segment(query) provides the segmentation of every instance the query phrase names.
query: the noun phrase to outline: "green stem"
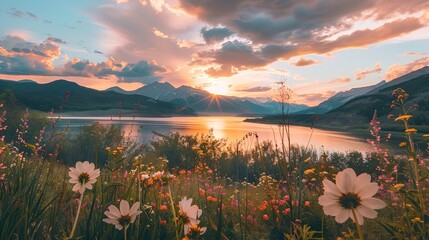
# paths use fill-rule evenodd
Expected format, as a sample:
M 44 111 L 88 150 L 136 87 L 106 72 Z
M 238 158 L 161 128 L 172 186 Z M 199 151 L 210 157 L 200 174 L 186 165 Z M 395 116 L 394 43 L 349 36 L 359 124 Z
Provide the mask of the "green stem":
M 125 224 L 123 229 L 124 231 L 123 232 L 124 240 L 127 240 L 127 232 L 128 224 Z
M 78 205 L 78 208 L 74 222 L 70 235 L 68 239 L 72 239 L 74 235 L 74 231 L 75 232 L 78 221 L 78 220 L 80 213 L 82 202 L 83 201 L 84 189 L 83 192 L 81 194 Z M 84 182 L 83 184 L 85 184 Z
M 363 237 L 363 233 L 361 227 L 358 222 L 357 219 L 356 215 L 355 210 L 354 208 L 350 209 L 352 210 L 353 218 L 354 218 L 353 221 L 354 221 L 358 231 L 359 235 L 359 239 L 361 240 L 365 239 Z
M 173 216 L 173 220 L 175 224 L 176 228 L 176 239 L 179 239 L 177 220 L 176 211 L 175 212 L 174 202 L 172 197 L 171 188 L 170 190 L 170 186 L 168 183 L 168 189 L 169 195 L 171 206 Z

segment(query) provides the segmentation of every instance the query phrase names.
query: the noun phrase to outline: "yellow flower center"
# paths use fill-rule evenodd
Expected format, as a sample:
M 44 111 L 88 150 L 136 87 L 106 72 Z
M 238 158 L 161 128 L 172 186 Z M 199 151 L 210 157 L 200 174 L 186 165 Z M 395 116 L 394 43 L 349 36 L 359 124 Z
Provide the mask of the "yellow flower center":
M 89 182 L 89 178 L 90 178 L 88 173 L 84 172 L 85 173 L 81 173 L 78 178 L 79 183 L 82 184 Z
M 361 200 L 360 198 L 357 194 L 353 193 L 348 193 L 346 194 L 342 194 L 342 195 L 339 199 L 339 201 L 338 201 L 341 206 L 346 209 L 350 209 L 355 208 L 360 205 Z

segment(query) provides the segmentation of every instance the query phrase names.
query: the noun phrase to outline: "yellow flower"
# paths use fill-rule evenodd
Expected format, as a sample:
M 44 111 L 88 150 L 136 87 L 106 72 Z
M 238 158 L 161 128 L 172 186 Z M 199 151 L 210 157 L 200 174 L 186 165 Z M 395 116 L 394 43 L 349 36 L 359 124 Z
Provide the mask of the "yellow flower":
M 308 169 L 304 171 L 305 176 L 306 175 L 311 174 L 315 172 L 315 168 L 310 168 L 312 169 Z
M 419 217 L 415 217 L 415 218 L 410 221 L 414 222 L 423 222 Z
M 403 115 L 398 117 L 394 120 L 397 121 L 401 121 L 399 120 L 406 121 L 407 121 L 414 116 L 410 115 Z
M 423 137 L 428 138 L 429 138 L 429 134 L 423 134 Z
M 406 128 L 405 133 L 415 133 L 418 131 L 414 128 L 409 128 L 411 129 L 407 129 Z
M 399 184 L 394 185 L 394 189 L 395 188 L 398 190 L 404 187 L 406 185 L 402 184 L 399 183 Z
M 399 145 L 399 147 L 403 147 L 407 145 L 407 143 L 405 142 L 401 142 Z

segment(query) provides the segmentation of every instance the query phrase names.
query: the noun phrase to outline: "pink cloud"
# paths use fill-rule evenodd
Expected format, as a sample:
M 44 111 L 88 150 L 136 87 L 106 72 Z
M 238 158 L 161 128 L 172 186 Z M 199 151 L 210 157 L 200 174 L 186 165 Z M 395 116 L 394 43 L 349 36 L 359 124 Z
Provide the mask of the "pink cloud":
M 369 70 L 360 71 L 356 73 L 356 78 L 357 80 L 361 80 L 365 78 L 368 75 L 376 73 L 380 73 L 382 69 L 380 64 L 378 62 L 374 67 L 373 69 Z
M 402 76 L 408 73 L 419 69 L 429 65 L 429 57 L 422 57 L 424 58 L 417 59 L 409 63 L 403 65 L 397 64 L 395 64 L 389 67 L 384 75 L 384 78 L 389 81 L 401 76 Z

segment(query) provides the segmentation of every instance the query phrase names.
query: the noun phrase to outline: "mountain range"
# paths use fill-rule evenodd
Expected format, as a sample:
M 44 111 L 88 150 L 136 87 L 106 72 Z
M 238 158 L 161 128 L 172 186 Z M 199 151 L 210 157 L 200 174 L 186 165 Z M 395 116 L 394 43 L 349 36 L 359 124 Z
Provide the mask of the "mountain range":
M 254 98 L 242 98 L 230 96 L 216 95 L 210 93 L 204 90 L 195 88 L 188 86 L 181 86 L 177 88 L 167 82 L 153 82 L 133 91 L 126 91 L 118 87 L 114 87 L 104 90 L 107 91 L 111 91 L 123 94 L 134 95 L 141 95 L 163 101 L 185 106 L 194 109 L 201 114 L 274 114 L 279 112 L 280 104 L 277 102 L 270 100 L 261 101 Z M 290 104 L 289 109 L 291 113 L 303 110 L 308 108 L 308 106 L 303 104 Z
M 392 124 L 393 122 L 388 120 L 388 114 L 401 114 L 402 109 L 391 109 L 391 103 L 394 98 L 391 93 L 396 89 L 400 88 L 404 89 L 409 95 L 407 102 L 407 108 L 417 106 L 417 111 L 413 112 L 413 117 L 411 120 L 411 124 L 423 126 L 429 125 L 429 67 L 427 66 L 407 74 L 388 82 L 383 81 L 373 86 L 352 89 L 348 91 L 339 93 L 315 107 L 296 113 L 292 115 L 292 124 L 297 123 L 304 125 L 313 125 L 315 118 L 318 126 L 334 127 L 348 127 L 367 126 L 371 119 L 375 110 L 381 122 L 393 130 L 400 126 Z M 273 123 L 279 121 L 279 115 L 268 115 L 260 119 L 248 119 L 248 121 L 256 122 Z
M 388 82 L 384 80 L 374 85 L 363 87 L 357 88 L 353 88 L 347 91 L 340 92 L 316 106 L 315 107 L 311 107 L 302 111 L 297 112 L 296 114 L 321 114 L 329 112 L 334 110 L 344 105 L 348 102 L 358 97 L 366 95 L 371 95 L 384 90 L 385 89 L 411 80 L 424 75 L 429 74 L 429 66 L 427 66 L 399 77 Z
M 192 109 L 182 106 L 157 100 L 147 97 L 139 95 L 127 95 L 109 91 L 99 91 L 81 86 L 73 82 L 62 80 L 58 80 L 45 84 L 39 84 L 30 80 L 18 81 L 0 80 L 0 103 L 3 98 L 10 99 L 12 95 L 20 105 L 39 111 L 48 112 L 54 109 L 57 111 L 61 108 L 63 112 L 80 111 L 114 111 L 115 114 L 122 112 L 125 114 L 134 114 L 140 116 L 163 116 L 186 115 L 196 115 L 196 112 Z

